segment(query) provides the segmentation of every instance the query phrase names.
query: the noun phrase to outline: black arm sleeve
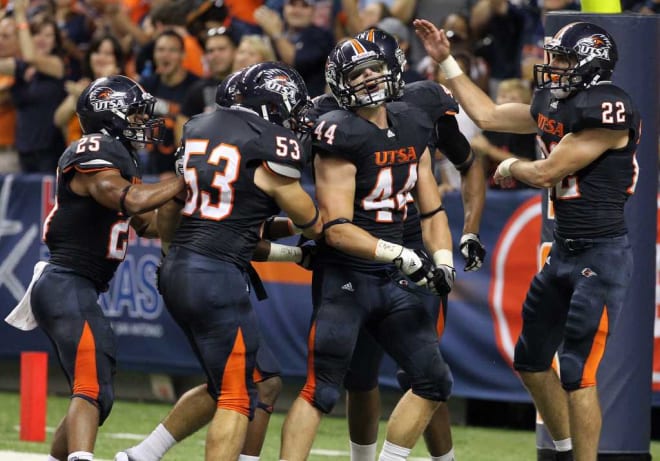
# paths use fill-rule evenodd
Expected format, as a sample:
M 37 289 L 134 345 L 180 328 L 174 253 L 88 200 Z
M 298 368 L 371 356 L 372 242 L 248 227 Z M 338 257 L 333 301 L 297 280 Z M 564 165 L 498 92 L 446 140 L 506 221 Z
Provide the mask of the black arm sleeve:
M 449 159 L 460 172 L 465 172 L 469 168 L 475 158 L 471 153 L 471 148 L 469 142 L 460 131 L 455 116 L 451 115 L 444 115 L 436 120 L 434 129 L 435 131 L 436 147 Z

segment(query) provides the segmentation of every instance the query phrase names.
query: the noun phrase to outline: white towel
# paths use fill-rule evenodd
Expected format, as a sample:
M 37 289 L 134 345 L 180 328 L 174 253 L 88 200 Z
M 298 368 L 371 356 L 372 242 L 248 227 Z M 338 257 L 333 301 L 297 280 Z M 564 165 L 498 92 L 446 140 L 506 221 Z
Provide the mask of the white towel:
M 7 323 L 16 328 L 25 331 L 29 331 L 35 329 L 38 325 L 32 311 L 30 299 L 33 286 L 40 277 L 48 263 L 44 261 L 40 261 L 34 265 L 33 277 L 22 299 L 8 315 L 5 319 Z

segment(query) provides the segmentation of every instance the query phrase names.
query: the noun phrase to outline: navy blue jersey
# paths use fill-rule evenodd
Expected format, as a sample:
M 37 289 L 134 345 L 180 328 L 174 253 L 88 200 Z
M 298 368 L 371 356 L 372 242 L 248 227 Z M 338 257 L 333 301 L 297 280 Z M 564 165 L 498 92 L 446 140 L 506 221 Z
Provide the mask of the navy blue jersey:
M 185 178 L 188 189 L 188 197 L 182 212 L 182 220 L 171 244 L 184 247 L 207 256 L 234 263 L 243 268 L 247 266 L 259 237 L 260 226 L 267 217 L 278 214 L 280 210 L 275 201 L 254 184 L 254 174 L 257 167 L 268 162 L 274 169 L 285 168 L 285 176 L 299 177 L 307 158 L 298 140 L 292 131 L 264 120 L 251 111 L 220 108 L 213 112 L 194 116 L 184 127 L 183 142 L 185 149 Z
M 535 92 L 530 112 L 536 121 L 544 155 L 551 155 L 552 149 L 566 134 L 592 128 L 602 128 L 629 131 L 629 143 L 622 149 L 608 150 L 593 162 L 582 169 L 565 177 L 550 190 L 555 211 L 556 231 L 562 238 L 587 238 L 620 236 L 626 233 L 624 218 L 624 203 L 634 191 L 638 175 L 638 166 L 635 156 L 640 133 L 640 116 L 630 97 L 621 89 L 611 84 L 601 84 L 579 92 L 563 100 L 554 99 L 548 89 Z
M 422 110 L 430 119 L 434 126 L 431 141 L 432 148 L 438 147 L 442 148 L 445 142 L 444 136 L 451 136 L 453 133 L 440 133 L 435 123 L 442 117 L 456 115 L 459 111 L 458 103 L 451 95 L 448 89 L 434 81 L 425 80 L 406 84 L 401 100 L 406 102 Z M 424 249 L 418 210 L 409 196 L 408 218 L 404 227 L 404 242 L 405 246 L 417 249 Z M 466 155 L 449 149 L 441 149 L 446 157 L 455 165 L 461 165 L 468 159 L 469 150 Z
M 315 154 L 341 157 L 353 163 L 357 167 L 353 223 L 376 237 L 400 244 L 403 240 L 403 223 L 406 218 L 407 196 L 416 185 L 418 162 L 428 143 L 432 126 L 422 112 L 407 104 L 400 102 L 387 103 L 389 128 L 383 129 L 349 111 L 343 110 L 333 111 L 318 117 L 313 132 Z M 366 269 L 383 266 L 381 264 L 349 256 L 334 249 L 323 246 L 323 258 L 341 264 L 349 264 Z
M 118 170 L 123 178 L 132 183 L 139 183 L 141 176 L 137 156 L 121 142 L 109 136 L 101 134 L 89 134 L 72 143 L 61 156 L 58 164 L 56 204 L 44 223 L 44 239 L 51 253 L 50 262 L 72 269 L 76 272 L 94 281 L 98 289 L 105 290 L 118 265 L 125 258 L 129 228 L 129 217 L 124 216 L 118 211 L 104 207 L 90 196 L 79 196 L 70 190 L 69 184 L 75 172 L 90 173 L 110 169 Z

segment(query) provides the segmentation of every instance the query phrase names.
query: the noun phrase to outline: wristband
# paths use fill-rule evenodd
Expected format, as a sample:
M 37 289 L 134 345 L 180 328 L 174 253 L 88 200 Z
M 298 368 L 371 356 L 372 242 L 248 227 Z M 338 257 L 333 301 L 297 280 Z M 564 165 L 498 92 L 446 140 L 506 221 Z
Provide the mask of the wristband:
M 302 231 L 315 225 L 318 220 L 319 216 L 319 209 L 316 205 L 315 208 L 315 214 L 313 218 L 308 222 L 303 224 L 298 224 L 292 221 L 293 225 L 302 232 Z
M 507 177 L 511 177 L 511 175 L 510 168 L 512 164 L 520 160 L 516 158 L 508 158 L 503 161 L 499 164 L 497 168 L 497 172 L 501 176 L 506 178 Z
M 463 74 L 463 72 L 459 65 L 456 61 L 453 56 L 449 55 L 446 59 L 439 63 L 439 67 L 442 71 L 447 79 L 452 79 L 459 76 Z
M 404 248 L 400 245 L 383 240 L 379 239 L 377 243 L 375 251 L 374 260 L 380 262 L 392 262 L 402 254 Z
M 302 261 L 302 249 L 298 247 L 294 246 L 284 245 L 271 242 L 270 245 L 270 251 L 266 261 L 293 262 L 297 263 Z
M 438 266 L 443 265 L 448 266 L 454 268 L 453 259 L 453 255 L 451 250 L 445 249 L 440 249 L 433 253 L 433 260 L 435 265 Z

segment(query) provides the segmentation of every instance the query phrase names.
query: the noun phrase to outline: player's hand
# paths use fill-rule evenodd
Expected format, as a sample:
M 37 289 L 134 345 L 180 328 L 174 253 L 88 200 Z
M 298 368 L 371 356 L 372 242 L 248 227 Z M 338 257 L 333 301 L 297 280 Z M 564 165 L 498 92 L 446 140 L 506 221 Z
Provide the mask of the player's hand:
M 464 271 L 478 271 L 482 266 L 487 252 L 478 235 L 473 233 L 466 233 L 461 237 L 460 244 L 460 250 L 462 255 L 465 260 L 465 264 Z
M 394 264 L 411 280 L 418 286 L 424 286 L 428 284 L 429 280 L 433 273 L 434 264 L 425 252 L 418 250 L 403 248 L 401 254 L 393 260 Z
M 314 241 L 308 241 L 303 244 L 298 246 L 302 249 L 302 254 L 301 261 L 296 264 L 307 270 L 313 270 L 316 256 L 318 249 Z
M 443 29 L 438 30 L 434 24 L 424 19 L 416 19 L 412 22 L 417 35 L 421 41 L 428 55 L 432 57 L 436 62 L 440 63 L 450 56 L 450 43 Z
M 177 176 L 184 176 L 184 168 L 185 170 L 184 159 L 183 146 L 180 146 L 175 153 L 175 172 Z
M 428 289 L 433 293 L 439 296 L 446 295 L 453 289 L 455 278 L 455 271 L 453 267 L 443 264 L 434 267 L 433 272 L 428 283 Z

